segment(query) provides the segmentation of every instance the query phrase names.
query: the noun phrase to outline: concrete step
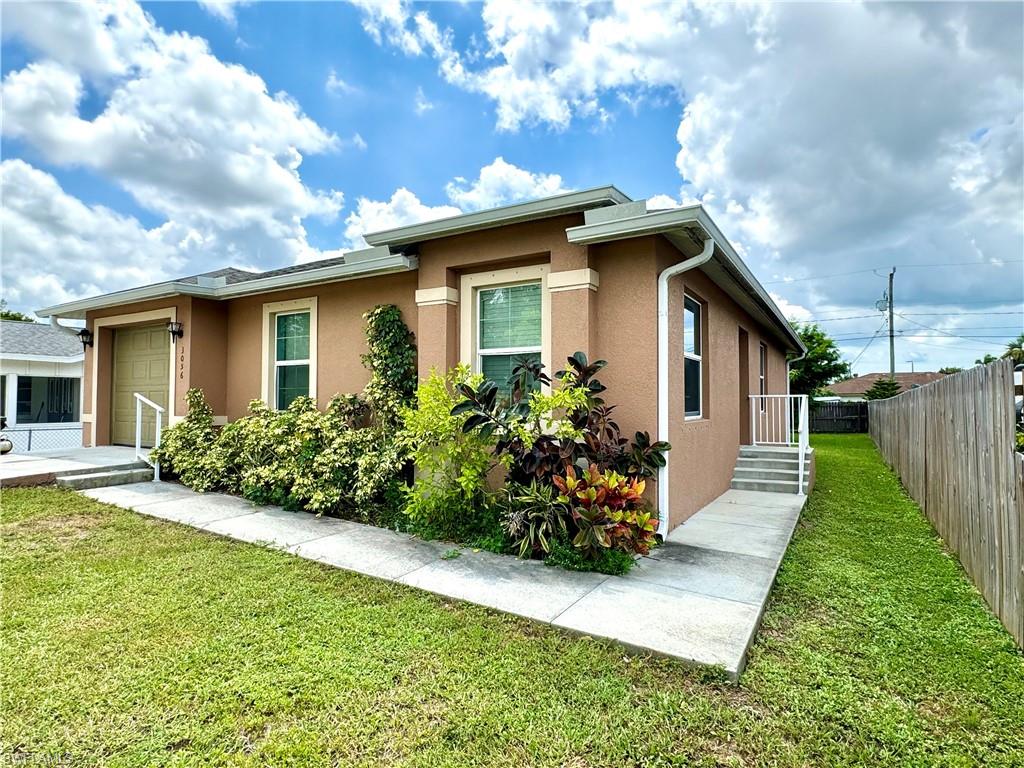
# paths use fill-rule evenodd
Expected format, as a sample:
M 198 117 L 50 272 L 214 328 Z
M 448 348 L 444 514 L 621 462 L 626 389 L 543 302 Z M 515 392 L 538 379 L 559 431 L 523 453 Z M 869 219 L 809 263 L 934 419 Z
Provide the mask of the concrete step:
M 113 486 L 140 482 L 153 481 L 153 469 L 144 465 L 144 468 L 121 469 L 61 476 L 56 479 L 56 484 L 60 487 L 80 490 Z
M 770 480 L 782 480 L 795 482 L 799 474 L 795 465 L 792 469 L 782 469 L 758 467 L 738 466 L 734 470 L 734 479 L 741 480 L 759 479 Z M 805 467 L 804 474 L 806 480 L 809 476 L 809 468 Z
M 737 460 L 736 467 L 744 467 L 770 469 L 790 469 L 795 472 L 798 471 L 799 463 L 798 458 L 761 458 L 740 456 Z M 805 461 L 805 469 L 810 462 Z
M 794 447 L 780 446 L 740 446 L 739 457 L 744 458 L 787 459 L 798 459 L 798 448 Z
M 736 479 L 734 478 L 731 483 L 731 489 L 795 494 L 797 491 L 797 480 L 742 479 Z
M 102 472 L 150 468 L 143 460 L 136 460 L 115 464 L 106 464 L 102 465 Z M 100 467 L 94 466 L 75 469 L 62 470 L 57 474 L 57 478 L 68 477 L 89 474 L 96 474 L 100 469 Z

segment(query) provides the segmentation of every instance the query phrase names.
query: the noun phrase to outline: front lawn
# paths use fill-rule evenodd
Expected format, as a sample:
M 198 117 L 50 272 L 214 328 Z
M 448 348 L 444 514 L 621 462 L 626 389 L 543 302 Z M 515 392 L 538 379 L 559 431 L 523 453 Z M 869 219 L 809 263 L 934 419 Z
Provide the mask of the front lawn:
M 628 654 L 615 644 L 569 636 L 549 628 L 137 515 L 54 489 L 6 490 L 3 494 L 0 764 L 61 759 L 70 765 L 567 765 L 1021 765 L 1024 761 L 1024 659 L 864 436 L 818 436 L 818 483 L 785 561 L 740 688 L 672 661 Z

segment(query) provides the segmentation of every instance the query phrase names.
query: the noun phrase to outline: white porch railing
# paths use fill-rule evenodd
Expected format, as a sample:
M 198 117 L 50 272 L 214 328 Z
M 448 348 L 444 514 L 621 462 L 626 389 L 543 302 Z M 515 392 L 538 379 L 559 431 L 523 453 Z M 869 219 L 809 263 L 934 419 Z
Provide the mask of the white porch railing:
M 142 425 L 143 404 L 155 410 L 155 432 L 153 446 L 159 446 L 162 428 L 162 420 L 165 409 L 139 393 L 134 393 L 136 404 L 135 445 L 136 457 L 153 467 L 155 483 L 160 481 L 160 473 L 159 462 L 150 460 L 148 452 L 143 452 L 142 441 Z
M 753 445 L 798 447 L 798 493 L 803 495 L 805 487 L 804 470 L 807 450 L 809 446 L 808 395 L 750 395 L 751 442 Z

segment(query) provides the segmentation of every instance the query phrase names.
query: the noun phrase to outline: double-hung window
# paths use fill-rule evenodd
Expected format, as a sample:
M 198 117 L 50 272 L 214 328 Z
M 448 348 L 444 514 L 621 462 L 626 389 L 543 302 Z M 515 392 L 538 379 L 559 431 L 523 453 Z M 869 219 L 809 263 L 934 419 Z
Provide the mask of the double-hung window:
M 477 337 L 476 341 L 477 369 L 486 377 L 507 392 L 507 383 L 515 366 L 525 360 L 540 360 L 542 353 L 542 283 L 538 281 L 521 284 L 483 288 L 477 291 Z
M 697 419 L 703 416 L 702 306 L 700 302 L 689 296 L 684 296 L 684 400 L 685 418 L 690 419 Z
M 766 387 L 767 375 L 767 346 L 763 343 L 759 343 L 759 389 L 761 409 L 763 412 L 766 408 L 766 398 L 764 397 L 767 393 Z
M 310 395 L 311 331 L 311 314 L 308 310 L 297 312 L 284 312 L 274 315 L 274 397 L 275 405 L 278 410 L 285 410 L 297 397 Z

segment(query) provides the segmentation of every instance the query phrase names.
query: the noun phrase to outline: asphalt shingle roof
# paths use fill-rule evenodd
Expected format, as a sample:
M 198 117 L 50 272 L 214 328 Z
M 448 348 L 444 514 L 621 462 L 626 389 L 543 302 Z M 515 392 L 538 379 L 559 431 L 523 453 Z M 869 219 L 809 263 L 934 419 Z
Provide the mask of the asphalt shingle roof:
M 0 356 L 19 354 L 61 357 L 73 357 L 83 354 L 82 346 L 74 330 L 55 328 L 48 324 L 7 320 L 0 320 Z
M 846 396 L 863 395 L 879 379 L 890 377 L 888 373 L 868 373 L 828 385 L 827 389 L 839 396 Z M 902 391 L 906 391 L 916 386 L 923 386 L 943 378 L 945 374 L 934 372 L 897 372 L 894 379 L 900 386 Z

